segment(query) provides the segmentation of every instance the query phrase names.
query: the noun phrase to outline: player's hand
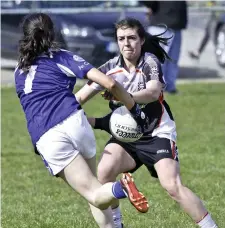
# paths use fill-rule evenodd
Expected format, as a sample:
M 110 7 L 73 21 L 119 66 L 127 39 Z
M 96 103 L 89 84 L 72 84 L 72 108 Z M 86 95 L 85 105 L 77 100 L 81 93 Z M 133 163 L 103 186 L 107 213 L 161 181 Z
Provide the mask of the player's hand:
M 135 103 L 131 110 L 129 110 L 131 114 L 137 123 L 140 128 L 140 130 L 143 134 L 144 132 L 144 131 L 148 122 L 148 118 L 145 113 L 141 110 L 140 106 L 136 103 Z
M 118 99 L 111 94 L 113 93 L 111 93 L 107 90 L 105 90 L 105 91 L 101 93 L 101 96 L 106 100 L 113 100 L 118 101 Z
M 93 124 L 93 128 L 96 129 L 104 130 L 105 131 L 109 133 L 110 135 L 111 133 L 109 125 L 110 120 L 112 113 L 112 112 L 103 117 L 99 118 L 95 118 L 95 123 Z

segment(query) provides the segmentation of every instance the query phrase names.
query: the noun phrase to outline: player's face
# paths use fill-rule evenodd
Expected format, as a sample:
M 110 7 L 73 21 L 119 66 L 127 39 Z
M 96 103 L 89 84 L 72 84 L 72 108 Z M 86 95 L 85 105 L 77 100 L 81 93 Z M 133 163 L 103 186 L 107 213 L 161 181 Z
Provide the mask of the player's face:
M 140 57 L 141 53 L 141 49 L 144 42 L 139 36 L 136 29 L 134 28 L 128 28 L 122 29 L 124 28 L 119 28 L 117 31 L 117 40 L 120 52 L 126 60 L 132 61 L 136 60 Z

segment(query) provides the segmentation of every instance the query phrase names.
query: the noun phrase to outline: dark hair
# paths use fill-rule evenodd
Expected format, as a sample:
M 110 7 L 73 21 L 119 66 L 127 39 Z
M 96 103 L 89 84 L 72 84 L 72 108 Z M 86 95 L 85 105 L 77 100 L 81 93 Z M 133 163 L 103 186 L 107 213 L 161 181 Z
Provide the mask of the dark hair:
M 142 47 L 142 53 L 149 52 L 155 55 L 161 63 L 164 63 L 166 59 L 171 59 L 166 52 L 160 45 L 160 43 L 167 45 L 168 40 L 173 37 L 160 37 L 168 30 L 166 25 L 162 25 L 165 27 L 165 31 L 163 33 L 156 35 L 152 35 L 146 32 L 140 21 L 137 20 L 133 18 L 126 18 L 116 23 L 115 28 L 115 35 L 117 40 L 117 38 L 116 33 L 119 28 L 136 28 L 138 34 L 141 39 L 145 39 L 145 42 Z
M 32 64 L 32 63 L 37 56 L 43 53 L 49 55 L 50 55 L 49 49 L 51 48 L 55 48 L 58 46 L 57 45 L 54 41 L 55 36 L 54 31 L 54 27 L 53 23 L 51 19 L 47 14 L 39 13 L 34 13 L 36 14 L 31 14 L 27 16 L 23 19 L 22 25 L 23 35 L 22 39 L 19 42 L 19 58 L 18 67 L 26 71 L 29 70 L 29 69 Z

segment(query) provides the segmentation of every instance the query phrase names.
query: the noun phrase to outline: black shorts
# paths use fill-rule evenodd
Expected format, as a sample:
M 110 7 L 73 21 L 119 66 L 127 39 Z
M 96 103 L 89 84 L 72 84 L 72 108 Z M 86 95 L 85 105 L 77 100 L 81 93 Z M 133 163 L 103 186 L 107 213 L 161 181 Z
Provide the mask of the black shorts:
M 158 177 L 156 172 L 154 166 L 158 161 L 164 158 L 170 158 L 174 160 L 178 161 L 178 150 L 175 142 L 166 138 L 160 138 L 155 136 L 144 140 L 138 140 L 137 142 L 131 143 L 124 143 L 118 140 L 113 137 L 110 138 L 106 145 L 110 144 L 111 143 L 115 143 L 119 145 L 134 159 L 136 163 L 136 167 L 132 170 L 127 170 L 127 172 L 133 172 L 135 171 L 144 164 L 147 168 L 153 177 L 157 178 Z

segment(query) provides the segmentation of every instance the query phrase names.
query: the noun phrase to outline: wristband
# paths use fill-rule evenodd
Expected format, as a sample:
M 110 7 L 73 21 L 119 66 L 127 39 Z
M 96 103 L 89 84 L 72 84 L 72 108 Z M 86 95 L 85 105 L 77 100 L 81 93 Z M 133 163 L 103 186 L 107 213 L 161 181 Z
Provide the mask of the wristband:
M 135 102 L 134 106 L 129 110 L 132 115 L 136 116 L 137 114 L 138 104 Z M 141 111 L 140 108 L 139 111 Z
M 95 118 L 95 126 L 92 128 L 97 129 L 103 130 L 109 133 L 110 134 L 111 134 L 109 126 L 110 116 L 111 118 L 112 113 L 109 113 L 109 114 L 101 118 Z
M 103 130 L 102 129 L 102 119 L 104 118 L 95 118 L 95 126 L 92 128 L 97 129 Z

